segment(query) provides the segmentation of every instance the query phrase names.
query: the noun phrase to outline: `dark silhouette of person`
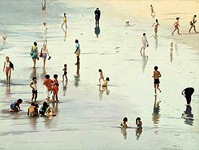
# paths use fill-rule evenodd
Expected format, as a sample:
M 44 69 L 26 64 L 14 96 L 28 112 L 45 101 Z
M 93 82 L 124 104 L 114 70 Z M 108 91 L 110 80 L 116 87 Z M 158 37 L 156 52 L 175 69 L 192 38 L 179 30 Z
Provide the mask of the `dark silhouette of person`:
M 98 9 L 100 8 L 96 8 L 96 10 L 94 11 L 96 23 L 95 21 L 96 25 L 96 28 L 98 26 L 99 28 L 99 22 L 101 14 L 100 10 Z
M 194 92 L 194 88 L 193 87 L 189 87 L 187 88 L 182 91 L 182 95 L 186 98 L 187 104 L 188 105 L 190 105 L 191 101 L 191 97 Z
M 96 26 L 95 29 L 96 38 L 98 38 L 98 37 L 100 33 L 100 27 L 98 26 Z

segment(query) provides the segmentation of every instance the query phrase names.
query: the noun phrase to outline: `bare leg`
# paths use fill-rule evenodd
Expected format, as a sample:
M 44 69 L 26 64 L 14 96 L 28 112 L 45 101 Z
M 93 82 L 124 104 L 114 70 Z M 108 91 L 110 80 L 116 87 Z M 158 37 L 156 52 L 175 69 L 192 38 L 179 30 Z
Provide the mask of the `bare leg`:
M 43 61 L 43 66 L 45 69 L 46 62 L 46 58 L 44 56 Z
M 196 28 L 194 25 L 194 29 L 195 33 L 197 33 Z
M 159 85 L 158 83 L 157 88 L 159 91 L 160 93 L 161 91 L 159 87 Z
M 8 83 L 10 83 L 11 75 L 11 69 L 8 73 Z
M 141 57 L 142 55 L 142 51 L 143 47 L 142 46 L 140 51 Z
M 180 34 L 179 29 L 177 29 L 178 33 L 179 36 Z
M 189 30 L 189 34 L 191 32 L 192 26 L 191 26 Z
M 156 85 L 154 85 L 155 95 L 157 95 L 157 90 Z
M 56 95 L 56 100 L 58 103 L 58 92 Z
M 173 30 L 172 35 L 174 35 L 174 33 L 176 30 L 175 28 L 174 31 Z

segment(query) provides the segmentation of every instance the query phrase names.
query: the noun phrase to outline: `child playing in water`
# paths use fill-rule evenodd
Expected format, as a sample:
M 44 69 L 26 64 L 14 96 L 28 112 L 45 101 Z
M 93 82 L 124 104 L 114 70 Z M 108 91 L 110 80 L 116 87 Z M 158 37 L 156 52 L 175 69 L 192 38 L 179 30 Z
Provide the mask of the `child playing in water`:
M 157 95 L 157 89 L 161 92 L 160 88 L 159 87 L 159 82 L 160 84 L 159 78 L 161 77 L 161 73 L 158 71 L 158 67 L 156 65 L 154 68 L 153 76 L 152 76 L 154 79 L 154 83 L 155 95 Z
M 124 117 L 123 121 L 121 123 L 121 127 L 123 128 L 127 128 L 128 126 L 127 127 L 128 118 L 126 117 Z
M 104 81 L 102 87 L 107 87 L 108 85 L 108 83 L 110 80 L 108 76 L 105 81 L 104 79 Z
M 38 104 L 32 103 L 31 102 L 31 106 L 28 107 L 28 110 L 27 115 L 33 117 L 34 116 L 38 116 L 38 106 L 39 108 Z
M 179 30 L 180 25 L 179 24 L 179 19 L 181 18 L 177 17 L 176 20 L 176 22 L 174 24 L 175 29 L 173 30 L 172 35 L 174 35 L 174 33 L 177 29 L 178 35 L 180 35 Z
M 20 107 L 20 104 L 24 101 L 21 99 L 17 99 L 19 100 L 13 101 L 10 105 L 10 110 L 8 111 L 12 112 L 16 112 L 19 111 Z
M 64 76 L 66 80 L 66 83 L 68 79 L 67 78 L 67 64 L 64 64 L 64 70 L 63 68 L 64 74 L 62 76 L 63 81 L 62 79 L 63 83 L 64 81 Z
M 140 117 L 137 117 L 136 120 L 137 129 L 142 129 L 142 122 Z
M 31 101 L 32 103 L 34 99 L 35 103 L 37 99 L 37 92 L 38 94 L 37 89 L 37 78 L 35 77 L 33 77 L 31 84 L 30 82 L 30 86 L 32 89 L 32 97 Z
M 101 85 L 101 80 L 104 81 L 104 78 L 103 73 L 101 69 L 99 69 L 100 78 L 99 79 L 99 85 Z

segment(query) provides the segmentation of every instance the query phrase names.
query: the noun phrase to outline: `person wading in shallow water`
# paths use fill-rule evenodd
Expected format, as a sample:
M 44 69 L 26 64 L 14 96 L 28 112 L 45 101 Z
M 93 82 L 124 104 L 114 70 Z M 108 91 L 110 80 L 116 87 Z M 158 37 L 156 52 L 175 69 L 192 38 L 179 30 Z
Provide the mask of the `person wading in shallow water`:
M 78 40 L 76 39 L 75 41 L 76 45 L 76 49 L 74 53 L 75 53 L 77 57 L 77 61 L 75 65 L 81 64 L 80 63 L 80 45 Z
M 94 10 L 95 18 L 96 23 L 95 21 L 96 27 L 99 27 L 99 22 L 101 14 L 101 10 L 100 12 L 99 8 L 96 8 L 95 12 Z
M 189 87 L 187 88 L 182 91 L 182 95 L 186 98 L 187 104 L 189 107 L 191 103 L 191 97 L 194 92 L 194 88 L 193 87 Z

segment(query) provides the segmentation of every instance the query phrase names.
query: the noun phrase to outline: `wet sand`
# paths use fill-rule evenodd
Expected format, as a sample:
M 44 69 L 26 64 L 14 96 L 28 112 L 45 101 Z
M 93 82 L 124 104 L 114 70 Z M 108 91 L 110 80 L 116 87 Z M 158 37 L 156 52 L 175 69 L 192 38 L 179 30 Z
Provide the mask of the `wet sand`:
M 154 33 L 150 23 L 140 24 L 139 20 L 126 30 L 124 27 L 124 18 L 108 15 L 109 9 L 112 7 L 103 3 L 100 8 L 103 12 L 100 24 L 100 34 L 96 39 L 93 12 L 95 9 L 94 3 L 84 3 L 80 5 L 78 1 L 73 3 L 69 1 L 55 1 L 49 0 L 47 6 L 47 15 L 45 19 L 42 16 L 40 5 L 32 1 L 16 1 L 12 0 L 8 2 L 4 1 L 0 2 L 1 24 L 0 32 L 6 28 L 8 35 L 8 39 L 7 48 L 0 51 L 0 62 L 2 65 L 6 55 L 10 56 L 11 60 L 15 65 L 15 70 L 12 74 L 12 79 L 10 87 L 5 85 L 5 73 L 0 73 L 0 118 L 1 122 L 0 129 L 0 144 L 0 149 L 10 149 L 14 146 L 18 149 L 67 149 L 71 150 L 84 149 L 136 149 L 184 149 L 197 150 L 199 137 L 199 116 L 198 91 L 199 87 L 198 83 L 199 75 L 198 66 L 199 62 L 197 49 L 192 49 L 179 41 L 161 35 L 169 35 L 170 31 L 165 28 L 161 28 L 158 38 L 154 39 Z M 34 75 L 38 77 L 38 92 L 39 90 L 38 100 L 40 105 L 44 99 L 43 90 L 43 80 L 46 73 L 50 74 L 52 78 L 55 73 L 59 74 L 60 86 L 60 103 L 51 105 L 57 112 L 57 116 L 50 119 L 45 117 L 37 118 L 30 118 L 26 116 L 27 109 L 31 96 L 31 90 L 28 85 Z M 42 35 L 41 31 L 43 21 L 46 21 L 49 29 L 48 38 L 48 48 L 52 59 L 47 62 L 47 67 L 43 71 L 41 59 L 37 64 L 36 70 L 32 69 L 32 61 L 29 55 L 33 41 L 37 41 L 40 48 L 42 45 Z M 162 75 L 160 86 L 162 90 L 161 94 L 158 93 L 157 101 L 161 101 L 159 114 L 153 115 L 155 97 L 154 97 L 152 73 L 154 65 L 158 65 Z M 185 103 L 185 98 L 181 95 L 181 91 L 188 86 L 193 86 L 195 90 L 192 102 L 192 111 L 194 115 L 194 120 L 186 120 L 181 118 L 181 113 L 186 110 Z M 128 126 L 135 127 L 135 119 L 139 115 L 142 119 L 144 128 L 138 140 L 135 128 L 131 128 L 123 131 L 119 128 L 120 122 L 125 115 L 129 118 Z M 105 76 L 109 76 L 111 81 L 107 91 L 101 88 L 97 85 L 99 76 L 98 71 L 100 67 L 103 71 Z M 26 101 L 21 105 L 22 111 L 15 113 L 8 113 L 9 103 L 18 98 L 22 98 Z M 141 45 L 141 34 L 146 31 L 150 46 L 146 51 L 146 57 L 141 57 L 139 52 Z M 79 67 L 74 65 L 76 58 L 74 54 L 75 45 L 73 40 L 79 39 L 81 47 L 81 63 Z M 68 14 L 68 31 L 66 41 L 62 40 L 64 35 L 60 27 L 62 23 L 62 17 L 65 10 Z M 61 80 L 62 71 L 64 63 L 68 63 L 68 77 L 69 81 L 67 85 L 62 85 Z M 174 48 L 172 58 L 170 54 L 170 43 L 174 41 Z M 21 18 L 22 13 L 28 15 Z M 10 16 L 14 15 L 14 19 L 5 16 Z M 6 8 L 9 4 L 10 8 Z

